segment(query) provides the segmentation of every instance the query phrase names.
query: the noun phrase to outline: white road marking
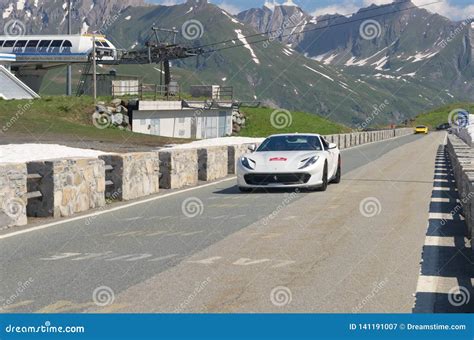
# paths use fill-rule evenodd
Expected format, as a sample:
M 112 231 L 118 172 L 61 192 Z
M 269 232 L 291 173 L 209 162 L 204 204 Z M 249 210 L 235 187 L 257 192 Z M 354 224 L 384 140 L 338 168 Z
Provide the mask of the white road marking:
M 436 293 L 449 294 L 452 288 L 460 286 L 458 280 L 456 277 L 429 276 L 421 275 L 419 277 L 416 291 L 426 293 Z M 471 284 L 474 283 L 474 279 L 471 278 Z
M 133 218 L 128 218 L 122 219 L 125 221 L 134 221 L 142 219 L 144 217 L 131 217 Z
M 193 261 L 193 260 L 189 261 L 185 261 L 189 263 L 204 264 L 213 264 L 217 261 L 223 258 L 219 256 L 215 256 L 217 257 L 212 257 L 205 259 L 201 260 L 197 260 Z
M 450 201 L 450 199 L 448 198 L 432 197 L 431 202 L 445 203 L 449 203 Z
M 23 234 L 45 229 L 55 226 L 75 221 L 88 219 L 88 218 L 92 217 L 106 214 L 125 209 L 130 207 L 139 205 L 163 199 L 169 197 L 207 187 L 230 181 L 236 179 L 235 175 L 234 177 L 228 178 L 218 181 L 205 184 L 197 187 L 189 188 L 174 192 L 130 203 L 126 204 L 116 207 L 105 210 L 103 210 L 80 216 L 70 218 L 34 227 L 10 233 L 4 235 L 0 235 L 0 240 L 5 239 Z
M 433 187 L 433 191 L 451 191 L 452 189 L 448 187 Z M 454 191 L 456 191 L 455 189 Z
M 170 254 L 172 255 L 168 255 L 152 259 L 148 260 L 148 262 L 156 262 L 164 260 L 178 256 L 180 254 Z
M 151 254 L 141 254 L 143 255 L 139 255 L 125 260 L 128 262 L 136 261 L 148 258 L 154 256 Z
M 107 261 L 117 261 L 121 260 L 132 261 L 139 260 L 143 258 L 151 257 L 153 255 L 151 254 L 129 254 L 127 255 L 123 255 L 109 259 L 104 260 Z
M 240 214 L 242 215 L 238 215 L 230 217 L 229 219 L 237 219 L 242 218 L 248 216 L 244 214 Z
M 106 256 L 111 256 L 109 255 L 113 252 L 109 251 L 108 252 L 100 253 L 85 253 L 84 256 L 81 256 L 76 258 L 70 259 L 73 261 L 90 260 L 88 259 L 98 258 Z
M 430 212 L 429 215 L 429 219 L 436 219 L 449 220 L 453 220 L 453 215 L 449 213 L 442 213 Z
M 280 260 L 279 259 L 280 263 L 272 266 L 271 268 L 278 268 L 282 267 L 295 263 L 295 261 L 287 260 Z
M 70 257 L 81 255 L 83 253 L 63 253 L 59 254 L 53 255 L 49 258 L 40 258 L 40 260 L 50 261 L 61 260 Z
M 268 262 L 271 260 L 269 259 L 264 259 L 254 260 L 247 258 L 241 258 L 239 259 L 233 263 L 232 263 L 233 265 L 246 266 L 259 264 L 263 263 Z
M 454 247 L 456 246 L 455 242 L 457 237 L 447 236 L 449 237 L 431 236 L 426 236 L 425 242 L 424 245 L 429 246 L 437 246 L 450 247 Z M 466 246 L 467 238 L 463 238 L 463 242 L 464 246 Z

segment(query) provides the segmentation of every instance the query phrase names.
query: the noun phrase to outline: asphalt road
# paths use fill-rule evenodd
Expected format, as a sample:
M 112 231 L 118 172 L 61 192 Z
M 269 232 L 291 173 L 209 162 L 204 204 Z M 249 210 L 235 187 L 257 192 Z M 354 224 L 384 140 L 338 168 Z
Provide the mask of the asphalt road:
M 440 132 L 425 136 L 408 136 L 397 139 L 363 146 L 343 151 L 343 181 L 337 185 L 331 185 L 325 193 L 258 192 L 251 194 L 239 193 L 232 179 L 182 192 L 176 192 L 137 204 L 70 221 L 9 237 L 7 233 L 0 235 L 0 306 L 4 312 L 320 312 L 410 312 L 413 306 L 428 218 L 436 153 L 446 136 Z

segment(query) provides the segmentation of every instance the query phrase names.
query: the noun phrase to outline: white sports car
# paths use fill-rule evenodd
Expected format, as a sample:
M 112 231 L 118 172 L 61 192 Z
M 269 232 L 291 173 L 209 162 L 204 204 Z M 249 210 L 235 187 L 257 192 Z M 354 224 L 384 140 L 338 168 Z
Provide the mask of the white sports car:
M 321 136 L 317 134 L 283 134 L 269 136 L 255 151 L 255 145 L 249 148 L 253 153 L 246 154 L 241 157 L 237 166 L 237 183 L 240 190 L 244 192 L 250 191 L 254 188 L 302 188 L 326 190 L 329 182 L 339 183 L 341 178 L 341 159 L 340 152 L 336 144 L 329 143 Z

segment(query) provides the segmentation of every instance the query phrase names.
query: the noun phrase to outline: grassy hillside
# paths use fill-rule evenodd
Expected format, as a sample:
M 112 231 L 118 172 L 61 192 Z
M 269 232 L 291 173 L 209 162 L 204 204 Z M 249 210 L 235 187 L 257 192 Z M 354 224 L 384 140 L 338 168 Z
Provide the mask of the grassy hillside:
M 429 112 L 423 113 L 417 116 L 414 121 L 413 125 L 425 125 L 431 128 L 435 128 L 439 125 L 443 123 L 447 123 L 450 112 L 456 109 L 464 109 L 468 111 L 472 114 L 474 114 L 474 103 L 455 103 L 457 104 L 452 104 L 441 107 Z
M 334 134 L 344 132 L 349 130 L 347 127 L 328 120 L 319 116 L 307 113 L 299 112 L 290 112 L 291 119 L 285 120 L 284 114 L 280 116 L 281 122 L 274 114 L 272 123 L 272 113 L 276 110 L 269 108 L 252 108 L 244 107 L 240 109 L 246 116 L 246 126 L 238 135 L 250 137 L 262 137 L 279 133 L 294 133 L 292 132 L 307 133 Z M 286 127 L 282 128 L 276 128 L 281 125 Z M 291 120 L 291 126 L 288 123 Z
M 32 101 L 24 100 L 0 101 L 0 134 L 2 143 L 52 142 L 84 147 L 101 149 L 109 151 L 155 147 L 170 143 L 181 143 L 187 141 L 182 139 L 176 139 L 139 134 L 112 128 L 102 130 L 92 126 L 91 116 L 94 111 L 94 105 L 91 97 L 75 97 L 55 96 L 53 97 L 45 97 Z

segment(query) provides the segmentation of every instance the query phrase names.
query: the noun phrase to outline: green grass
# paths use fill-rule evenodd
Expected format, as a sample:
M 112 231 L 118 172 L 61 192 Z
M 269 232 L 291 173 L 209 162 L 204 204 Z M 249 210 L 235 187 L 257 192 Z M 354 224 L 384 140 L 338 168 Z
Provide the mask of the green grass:
M 285 133 L 318 133 L 323 135 L 340 133 L 348 131 L 349 128 L 313 114 L 298 112 L 290 112 L 291 120 L 291 125 L 284 124 L 290 120 L 282 120 L 281 124 L 286 126 L 282 128 L 277 128 L 278 124 L 272 124 L 272 113 L 276 110 L 269 108 L 254 108 L 242 107 L 241 110 L 246 115 L 246 126 L 239 134 L 240 136 L 253 137 L 264 137 L 272 134 Z M 275 113 L 273 121 L 277 120 L 275 117 L 280 115 L 276 114 Z M 283 113 L 281 117 L 286 116 Z
M 435 128 L 439 125 L 444 123 L 448 123 L 448 118 L 451 111 L 458 109 L 463 109 L 468 111 L 472 114 L 474 114 L 474 103 L 456 103 L 441 107 L 429 112 L 423 113 L 415 117 L 415 119 L 412 125 L 423 125 L 427 126 L 431 129 Z
M 64 140 L 71 141 L 83 141 L 106 142 L 151 146 L 158 146 L 169 143 L 182 143 L 186 140 L 139 134 L 128 131 L 121 130 L 117 128 L 99 129 L 93 126 L 91 117 L 94 110 L 93 98 L 85 96 L 81 97 L 52 96 L 31 101 L 25 100 L 0 100 L 0 135 L 8 141 L 8 137 L 19 137 L 24 136 L 26 140 L 47 140 L 60 142 Z M 99 100 L 108 102 L 111 98 L 99 98 Z

